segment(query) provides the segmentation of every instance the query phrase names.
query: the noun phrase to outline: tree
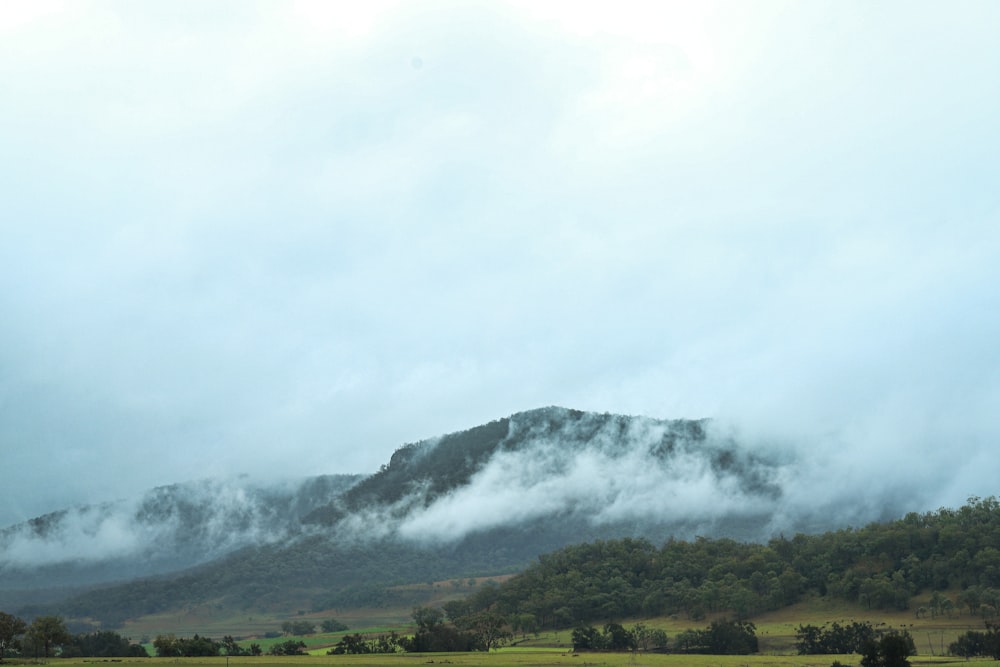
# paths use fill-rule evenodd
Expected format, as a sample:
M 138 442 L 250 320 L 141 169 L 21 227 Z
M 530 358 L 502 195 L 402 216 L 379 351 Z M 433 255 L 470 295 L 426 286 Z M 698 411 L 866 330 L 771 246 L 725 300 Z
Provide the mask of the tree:
M 315 624 L 305 620 L 297 620 L 295 621 L 286 621 L 282 623 L 281 628 L 282 632 L 287 635 L 309 635 L 315 633 L 316 628 Z
M 238 656 L 245 655 L 246 651 L 239 646 L 234 637 L 230 635 L 227 635 L 222 638 L 221 645 L 227 656 Z
M 157 657 L 177 657 L 181 656 L 176 637 L 173 633 L 156 635 L 152 643 L 154 647 Z
M 970 630 L 960 636 L 956 641 L 949 645 L 949 653 L 968 658 L 975 656 L 989 656 L 996 660 L 1000 660 L 1000 627 L 986 622 L 986 632 L 974 631 Z
M 745 655 L 758 652 L 758 640 L 755 633 L 755 625 L 747 621 L 713 621 L 708 630 L 708 641 L 712 654 Z
M 650 628 L 641 623 L 637 623 L 630 631 L 634 638 L 638 649 L 645 651 L 652 649 L 665 649 L 668 645 L 668 636 L 664 630 L 656 628 Z
M 139 644 L 132 644 L 129 639 L 113 631 L 104 630 L 90 633 L 83 633 L 73 636 L 70 642 L 62 646 L 60 657 L 149 657 L 146 649 Z
M 634 651 L 637 646 L 635 637 L 632 632 L 624 628 L 621 624 L 615 623 L 609 623 L 604 626 L 605 647 L 613 651 Z
M 505 617 L 494 612 L 487 611 L 460 618 L 456 623 L 461 629 L 470 631 L 479 643 L 485 646 L 487 652 L 504 645 L 513 636 L 507 628 L 508 624 Z
M 516 633 L 520 632 L 523 639 L 528 634 L 535 634 L 537 637 L 539 630 L 539 625 L 536 616 L 530 613 L 519 613 L 510 615 L 510 621 L 512 632 Z
M 300 640 L 287 640 L 287 641 L 273 645 L 268 652 L 269 655 L 280 656 L 284 656 L 301 655 L 305 654 L 306 644 Z
M 331 618 L 322 621 L 320 626 L 323 632 L 329 633 L 345 631 L 349 629 L 347 625 L 337 619 Z
M 71 641 L 71 637 L 62 618 L 55 616 L 41 616 L 35 618 L 27 630 L 27 636 L 36 649 L 41 648 L 44 658 L 51 657 L 53 647 Z
M 444 613 L 438 608 L 423 606 L 413 608 L 412 617 L 417 625 L 418 631 L 423 630 L 432 632 L 444 621 Z
M 4 659 L 7 650 L 15 648 L 19 645 L 19 638 L 27 631 L 27 625 L 23 619 L 4 612 L 0 612 L 0 662 Z
M 910 667 L 909 656 L 916 653 L 914 642 L 907 631 L 897 632 L 893 631 L 885 634 L 877 640 L 871 639 L 865 642 L 861 649 L 862 658 L 860 662 L 861 667 Z
M 603 638 L 598 630 L 592 626 L 580 626 L 572 631 L 571 637 L 573 652 L 584 650 L 599 650 L 604 648 Z

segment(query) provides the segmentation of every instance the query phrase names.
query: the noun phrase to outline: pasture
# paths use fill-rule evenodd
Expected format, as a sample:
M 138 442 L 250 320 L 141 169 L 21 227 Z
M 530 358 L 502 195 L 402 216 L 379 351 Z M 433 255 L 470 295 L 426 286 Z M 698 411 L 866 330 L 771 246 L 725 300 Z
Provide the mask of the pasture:
M 454 667 L 829 667 L 837 659 L 844 665 L 858 665 L 858 656 L 777 656 L 763 655 L 741 656 L 712 656 L 612 653 L 577 654 L 554 650 L 530 650 L 510 648 L 491 653 L 407 654 L 347 656 L 249 657 L 113 659 L 52 659 L 53 667 L 112 667 L 101 663 L 117 663 L 117 667 L 355 667 L 423 667 L 428 665 Z M 916 656 L 910 660 L 913 667 L 941 665 L 963 665 L 967 667 L 996 667 L 997 662 L 992 660 L 966 660 L 958 658 Z M 34 661 L 20 664 L 39 664 Z

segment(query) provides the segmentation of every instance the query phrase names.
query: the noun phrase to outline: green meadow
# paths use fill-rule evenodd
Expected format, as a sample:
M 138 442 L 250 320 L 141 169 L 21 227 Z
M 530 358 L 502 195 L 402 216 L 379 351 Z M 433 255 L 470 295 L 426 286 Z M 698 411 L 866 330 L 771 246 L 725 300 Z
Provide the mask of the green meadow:
M 343 656 L 246 657 L 114 659 L 50 659 L 59 667 L 99 667 L 98 663 L 117 663 L 123 667 L 164 667 L 171 665 L 191 667 L 307 667 L 318 665 L 372 667 L 413 667 L 427 665 L 455 667 L 724 667 L 829 667 L 835 660 L 844 665 L 858 665 L 858 656 L 790 656 L 757 655 L 745 656 L 714 656 L 614 653 L 576 654 L 560 650 L 506 648 L 491 653 L 406 654 Z M 914 656 L 911 665 L 964 665 L 968 667 L 997 667 L 994 660 L 967 660 L 951 657 Z M 34 661 L 20 664 L 39 664 Z M 16 660 L 7 664 L 18 664 Z

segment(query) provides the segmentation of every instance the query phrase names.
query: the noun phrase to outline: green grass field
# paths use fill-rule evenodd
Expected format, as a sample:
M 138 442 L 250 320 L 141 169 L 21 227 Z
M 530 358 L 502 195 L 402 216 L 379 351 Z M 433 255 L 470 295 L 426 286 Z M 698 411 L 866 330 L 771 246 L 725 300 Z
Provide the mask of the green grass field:
M 570 652 L 546 650 L 518 650 L 504 649 L 493 653 L 405 654 L 370 656 L 328 656 L 208 658 L 88 659 L 54 659 L 47 661 L 58 667 L 96 667 L 95 663 L 118 663 L 123 667 L 165 667 L 172 665 L 187 667 L 304 667 L 327 665 L 331 667 L 415 667 L 419 665 L 446 665 L 450 667 L 718 667 L 829 667 L 836 659 L 845 665 L 858 665 L 858 656 L 707 656 L 613 653 L 574 654 Z M 963 665 L 967 667 L 996 667 L 997 661 L 924 657 L 911 658 L 912 665 Z M 9 664 L 35 665 L 40 663 L 9 661 Z
M 294 662 L 305 665 L 320 659 L 324 664 L 391 665 L 560 665 L 565 664 L 592 667 L 623 665 L 649 666 L 664 665 L 776 665 L 829 667 L 836 659 L 845 665 L 857 665 L 858 656 L 795 656 L 795 632 L 800 624 L 847 623 L 864 620 L 880 627 L 909 631 L 919 651 L 912 664 L 935 664 L 998 665 L 997 661 L 966 661 L 944 656 L 949 644 L 968 629 L 982 630 L 982 619 L 966 614 L 917 618 L 913 611 L 891 612 L 866 610 L 857 605 L 825 598 L 813 598 L 778 611 L 753 617 L 760 646 L 759 655 L 738 657 L 643 654 L 571 654 L 571 630 L 545 631 L 536 636 L 516 637 L 514 644 L 492 654 L 395 655 L 391 656 L 326 656 L 326 652 L 346 633 L 322 633 L 293 637 L 263 638 L 264 633 L 277 631 L 285 620 L 308 620 L 318 624 L 324 619 L 334 617 L 350 625 L 347 633 L 378 634 L 394 631 L 404 635 L 412 632 L 410 608 L 325 610 L 307 613 L 273 614 L 221 613 L 216 607 L 190 608 L 180 614 L 145 617 L 127 625 L 122 632 L 135 639 L 151 639 L 157 634 L 171 632 L 184 637 L 200 634 L 217 640 L 228 634 L 242 639 L 241 646 L 258 643 L 265 652 L 274 644 L 292 640 L 305 642 L 309 656 L 283 658 L 270 656 L 229 658 L 231 665 L 250 664 L 261 666 Z M 686 629 L 707 627 L 713 616 L 696 622 L 680 615 L 650 619 L 621 619 L 625 626 L 638 622 L 665 630 L 671 639 Z M 455 594 L 457 586 L 423 584 L 438 602 Z M 180 664 L 221 666 L 225 659 L 151 659 Z M 915 609 L 926 602 L 918 597 L 911 602 Z M 69 667 L 73 661 L 57 661 Z

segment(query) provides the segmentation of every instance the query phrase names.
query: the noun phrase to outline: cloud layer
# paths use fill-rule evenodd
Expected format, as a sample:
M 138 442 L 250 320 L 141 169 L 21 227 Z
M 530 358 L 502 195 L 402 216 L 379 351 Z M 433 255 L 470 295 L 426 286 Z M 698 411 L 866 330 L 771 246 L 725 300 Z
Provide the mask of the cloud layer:
M 714 417 L 760 447 L 779 447 L 848 483 L 864 507 L 908 488 L 929 507 L 994 493 L 989 454 L 997 441 L 1000 248 L 996 176 L 1000 171 L 997 6 L 991 3 L 772 4 L 631 2 L 605 11 L 598 3 L 367 3 L 363 11 L 338 3 L 171 3 L 171 10 L 99 0 L 68 4 L 56 1 L 0 9 L 0 182 L 0 447 L 5 475 L 0 526 L 81 502 L 97 504 L 163 484 L 243 471 L 262 478 L 373 470 L 402 442 L 461 429 L 522 409 L 551 404 L 668 418 Z

